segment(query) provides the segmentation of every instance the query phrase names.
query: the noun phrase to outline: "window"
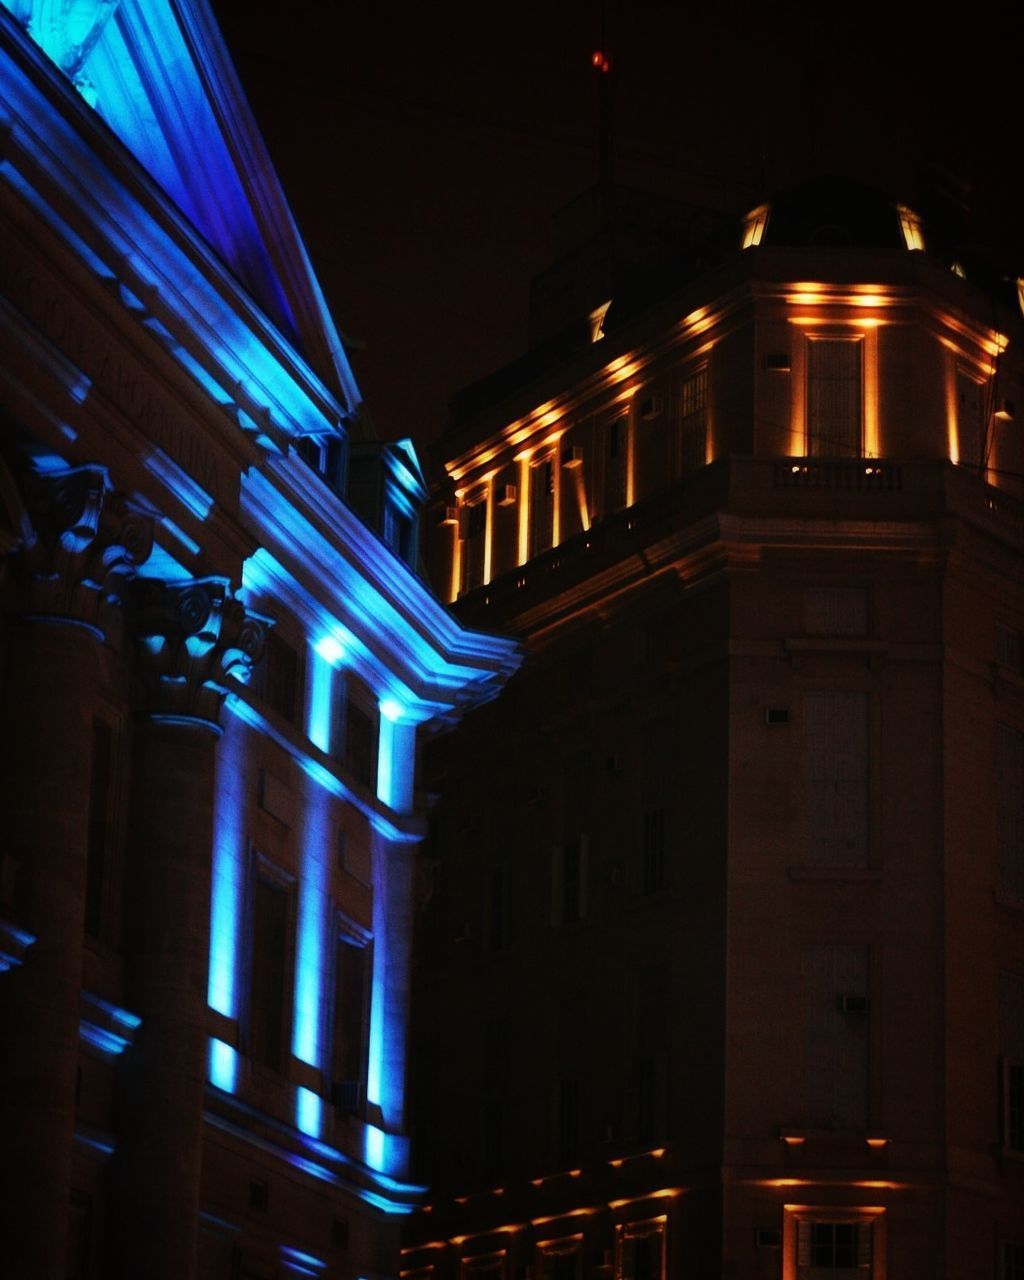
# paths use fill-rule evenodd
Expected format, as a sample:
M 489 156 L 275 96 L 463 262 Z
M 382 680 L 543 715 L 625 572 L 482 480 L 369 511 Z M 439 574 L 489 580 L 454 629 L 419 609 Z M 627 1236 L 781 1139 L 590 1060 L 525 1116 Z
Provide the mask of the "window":
M 997 866 L 998 884 L 1000 892 L 1016 900 L 1024 899 L 1024 733 L 1004 724 L 997 724 L 996 729 L 996 798 Z
M 823 1271 L 834 1274 L 871 1267 L 871 1224 L 854 1222 L 805 1221 L 798 1225 L 798 1267 L 810 1275 Z
M 866 946 L 825 944 L 806 947 L 803 954 L 805 1055 L 805 1119 L 810 1127 L 826 1129 L 863 1129 L 867 1122 L 868 1074 L 870 1018 L 868 982 L 870 957 Z
M 104 898 L 107 876 L 111 821 L 111 800 L 113 765 L 113 732 L 110 725 L 99 719 L 94 719 L 92 727 L 92 745 L 88 811 L 85 899 L 85 929 L 88 936 L 99 937 L 102 931 Z
M 536 1273 L 539 1280 L 580 1280 L 581 1272 L 583 1236 L 578 1234 L 573 1236 L 555 1240 L 541 1241 L 537 1246 L 537 1262 Z
M 1005 1148 L 1024 1153 L 1024 976 L 1004 971 L 999 974 L 999 1046 L 1002 1068 L 1002 1141 Z
M 275 1071 L 282 1071 L 285 1065 L 289 903 L 287 889 L 270 867 L 258 858 L 253 889 L 249 990 L 248 1051 L 253 1060 Z
M 579 1155 L 580 1144 L 581 1084 L 578 1079 L 569 1078 L 559 1081 L 556 1098 L 555 1159 L 563 1166 L 574 1164 Z
M 985 443 L 987 419 L 986 408 L 986 386 L 961 367 L 956 372 L 958 460 L 960 465 L 980 469 L 985 461 Z
M 708 366 L 703 366 L 682 382 L 679 397 L 679 413 L 678 446 L 681 473 L 685 474 L 705 466 L 707 459 L 708 395 Z
M 642 890 L 645 895 L 657 894 L 665 887 L 665 807 L 658 807 L 645 812 L 643 817 Z
M 530 465 L 530 555 L 536 555 L 552 547 L 554 534 L 553 528 L 555 484 L 554 475 L 554 459 L 551 455 Z
M 662 1216 L 651 1220 L 619 1225 L 616 1229 L 616 1261 L 615 1272 L 616 1280 L 665 1280 L 665 1240 L 666 1218 Z
M 490 872 L 487 937 L 489 949 L 494 952 L 508 947 L 510 940 L 509 885 L 509 873 L 507 865 L 502 864 L 491 868 Z
M 816 691 L 805 694 L 803 705 L 804 731 L 804 771 L 806 790 L 806 859 L 809 866 L 863 868 L 868 864 L 869 774 L 868 716 L 868 695 L 854 691 Z
M 552 919 L 553 924 L 567 924 L 577 922 L 586 916 L 587 836 L 581 835 L 554 849 Z
M 463 541 L 461 553 L 462 577 L 461 592 L 466 593 L 484 584 L 485 576 L 486 533 L 488 505 L 485 495 L 463 508 L 462 525 L 462 535 Z
M 487 1254 L 463 1258 L 460 1263 L 460 1280 L 503 1280 L 505 1273 L 506 1252 L 502 1250 Z
M 628 416 L 621 415 L 608 422 L 605 431 L 604 466 L 604 514 L 609 515 L 627 506 L 628 446 Z
M 807 374 L 807 439 L 806 448 L 808 456 L 855 457 L 862 453 L 862 343 L 860 338 L 825 338 L 811 337 L 808 343 Z
M 344 742 L 344 764 L 353 777 L 364 786 L 372 787 L 376 774 L 376 728 L 375 717 L 366 710 L 363 698 L 359 695 L 354 677 L 349 676 L 345 709 Z
M 805 623 L 807 632 L 812 635 L 825 636 L 850 636 L 865 635 L 867 631 L 867 593 L 865 589 L 852 587 L 823 587 L 808 589 L 805 593 Z
M 346 933 L 340 933 L 337 939 L 335 963 L 333 1070 L 334 1081 L 332 1093 L 334 1104 L 347 1113 L 361 1114 L 363 1108 L 368 1038 L 371 966 L 371 948 L 365 940 Z
M 788 1280 L 884 1280 L 885 1269 L 884 1227 L 885 1211 L 879 1208 L 843 1209 L 786 1206 L 784 1211 L 783 1276 Z
M 482 1118 L 482 1136 L 481 1151 L 482 1175 L 485 1180 L 496 1180 L 503 1175 L 504 1129 L 504 1105 L 500 1099 L 490 1099 L 484 1103 Z
M 296 708 L 299 685 L 299 661 L 296 649 L 279 635 L 277 629 L 268 630 L 263 660 L 252 673 L 251 687 L 256 695 L 262 697 L 273 710 L 289 723 L 294 724 L 296 720 Z

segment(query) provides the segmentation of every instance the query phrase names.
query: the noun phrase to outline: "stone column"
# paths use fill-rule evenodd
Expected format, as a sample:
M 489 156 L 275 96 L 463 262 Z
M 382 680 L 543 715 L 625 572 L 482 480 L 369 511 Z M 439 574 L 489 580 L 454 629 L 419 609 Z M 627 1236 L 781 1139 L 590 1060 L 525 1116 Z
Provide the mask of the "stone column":
M 230 597 L 224 580 L 210 579 L 177 584 L 138 583 L 137 622 L 148 707 L 137 729 L 131 820 L 125 938 L 128 1005 L 143 1017 L 134 1045 L 120 1063 L 115 1152 L 112 1171 L 112 1253 L 109 1274 L 119 1279 L 186 1280 L 195 1274 L 207 1053 L 206 1021 L 215 758 L 225 674 L 245 675 L 263 647 L 263 625 Z
M 101 679 L 100 654 L 105 629 L 115 620 L 123 582 L 150 553 L 150 523 L 109 492 L 104 470 L 91 466 L 24 482 L 30 533 L 10 562 L 10 585 L 16 606 L 6 626 L 0 718 L 0 800 L 3 816 L 3 851 L 14 870 L 13 910 L 17 924 L 34 937 L 21 966 L 0 979 L 0 1129 L 7 1155 L 3 1163 L 3 1273 L 47 1280 L 63 1280 L 73 1152 L 93 712 L 98 704 Z

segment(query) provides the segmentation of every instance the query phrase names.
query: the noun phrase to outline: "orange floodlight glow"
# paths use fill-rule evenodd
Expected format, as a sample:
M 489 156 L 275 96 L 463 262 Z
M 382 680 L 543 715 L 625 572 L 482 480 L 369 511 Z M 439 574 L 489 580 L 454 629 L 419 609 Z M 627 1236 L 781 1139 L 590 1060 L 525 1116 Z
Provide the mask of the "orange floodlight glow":
M 642 1195 L 629 1198 L 617 1199 L 608 1202 L 608 1207 L 614 1210 L 654 1199 L 674 1198 L 682 1194 L 686 1188 L 678 1187 L 674 1188 L 664 1188 Z

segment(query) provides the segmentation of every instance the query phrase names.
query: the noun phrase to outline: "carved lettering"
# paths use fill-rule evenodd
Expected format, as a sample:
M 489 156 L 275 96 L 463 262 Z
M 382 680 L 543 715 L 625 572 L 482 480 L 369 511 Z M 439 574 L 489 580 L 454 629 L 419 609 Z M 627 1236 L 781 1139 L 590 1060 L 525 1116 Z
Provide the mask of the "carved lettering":
M 214 457 L 182 422 L 181 412 L 161 391 L 157 384 L 135 362 L 103 341 L 103 332 L 65 290 L 43 273 L 36 271 L 25 253 L 17 251 L 17 238 L 5 228 L 0 234 L 0 289 L 26 318 L 99 388 L 139 431 L 168 454 L 216 500 L 223 499 L 223 487 Z

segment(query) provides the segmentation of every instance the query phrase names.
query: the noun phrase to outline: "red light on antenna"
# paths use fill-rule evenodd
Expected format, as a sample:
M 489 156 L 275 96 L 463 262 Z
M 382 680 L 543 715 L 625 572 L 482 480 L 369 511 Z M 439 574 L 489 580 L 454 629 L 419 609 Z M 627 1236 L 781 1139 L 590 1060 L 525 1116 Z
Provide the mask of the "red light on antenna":
M 592 66 L 603 74 L 609 72 L 610 68 L 610 61 L 601 50 L 595 50 L 591 58 Z

